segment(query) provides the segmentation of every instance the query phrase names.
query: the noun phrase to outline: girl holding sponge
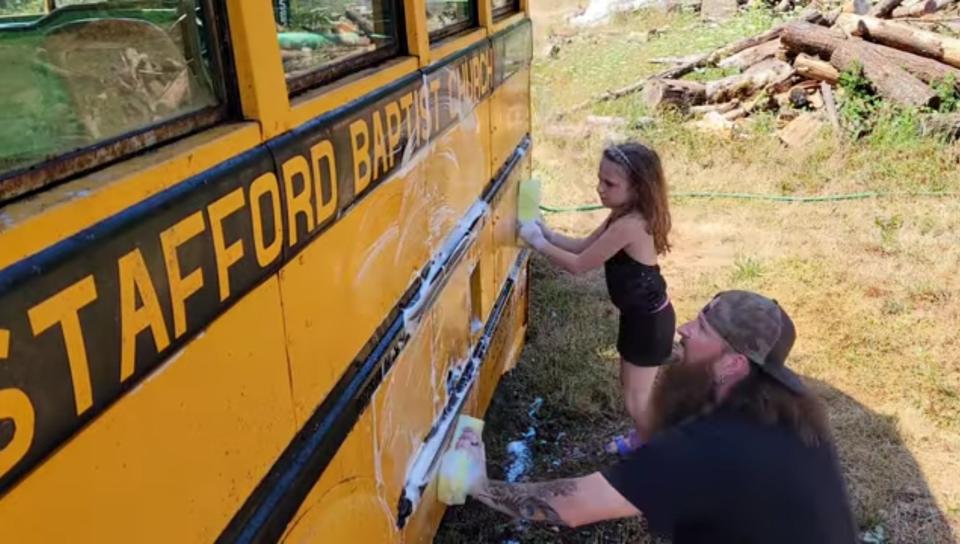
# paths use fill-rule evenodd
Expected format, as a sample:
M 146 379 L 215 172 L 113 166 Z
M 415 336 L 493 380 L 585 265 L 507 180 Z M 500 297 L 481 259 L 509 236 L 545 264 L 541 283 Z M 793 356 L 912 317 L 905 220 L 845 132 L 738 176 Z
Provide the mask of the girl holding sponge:
M 620 312 L 617 348 L 621 358 L 621 380 L 626 407 L 635 424 L 635 430 L 624 436 L 617 436 L 607 447 L 608 451 L 624 454 L 634 450 L 649 438 L 648 406 L 658 368 L 671 356 L 676 324 L 675 312 L 667 294 L 667 286 L 656 259 L 670 250 L 668 236 L 671 226 L 667 187 L 659 156 L 654 150 L 640 143 L 631 142 L 607 147 L 603 152 L 599 168 L 597 190 L 602 204 L 611 210 L 608 216 L 587 238 L 571 238 L 552 231 L 539 221 L 520 222 L 519 235 L 527 244 L 570 273 L 579 274 L 604 266 L 609 297 Z

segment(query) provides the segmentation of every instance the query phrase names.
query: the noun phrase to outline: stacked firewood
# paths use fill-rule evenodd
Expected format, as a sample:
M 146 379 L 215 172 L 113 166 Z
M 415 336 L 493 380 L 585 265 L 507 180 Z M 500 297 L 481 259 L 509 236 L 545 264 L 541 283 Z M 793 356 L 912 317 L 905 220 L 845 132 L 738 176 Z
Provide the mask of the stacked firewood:
M 931 13 L 950 5 L 943 0 L 923 0 L 917 4 L 903 6 L 896 0 L 883 0 L 871 7 L 858 1 L 827 17 L 814 11 L 760 35 L 733 44 L 707 55 L 677 61 L 682 63 L 633 87 L 652 111 L 668 108 L 677 109 L 695 116 L 697 125 L 711 129 L 732 130 L 740 120 L 757 111 L 779 111 L 781 138 L 790 145 L 802 145 L 826 122 L 839 131 L 838 104 L 844 99 L 835 92 L 842 73 L 854 74 L 866 81 L 883 101 L 924 112 L 921 121 L 923 131 L 955 137 L 960 133 L 960 114 L 937 113 L 945 86 L 960 87 L 960 39 L 931 29 Z M 700 82 L 681 78 L 698 69 L 717 67 L 737 73 L 714 81 Z

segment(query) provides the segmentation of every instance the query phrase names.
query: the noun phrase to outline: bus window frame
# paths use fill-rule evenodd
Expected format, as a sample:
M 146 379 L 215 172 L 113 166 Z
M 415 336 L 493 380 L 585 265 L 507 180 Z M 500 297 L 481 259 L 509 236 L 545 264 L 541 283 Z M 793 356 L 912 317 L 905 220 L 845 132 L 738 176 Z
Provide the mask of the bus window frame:
M 511 0 L 511 3 L 507 5 L 499 7 L 493 7 L 492 10 L 493 22 L 499 22 L 515 14 L 522 12 L 521 0 Z
M 365 67 L 292 95 L 288 94 L 278 49 L 275 61 L 272 57 L 250 65 L 250 69 L 256 72 L 264 88 L 258 93 L 252 93 L 247 97 L 251 105 L 248 118 L 260 122 L 263 127 L 265 140 L 297 127 L 331 111 L 438 62 L 485 39 L 489 36 L 526 18 L 526 1 L 520 0 L 521 11 L 494 23 L 490 10 L 490 0 L 477 0 L 475 4 L 479 25 L 435 43 L 429 41 L 424 0 L 403 0 L 401 38 L 405 47 L 401 55 L 385 60 L 380 64 Z M 263 33 L 269 33 L 276 41 L 275 26 L 271 17 L 269 26 L 258 20 L 250 22 Z M 254 102 L 270 106 L 270 110 L 256 111 L 252 106 Z M 280 106 L 280 91 L 288 102 Z M 265 66 L 275 62 L 276 69 Z M 270 12 L 273 18 L 272 5 Z
M 348 57 L 329 65 L 312 68 L 297 76 L 284 78 L 287 88 L 288 96 L 293 97 L 340 80 L 349 74 L 377 66 L 408 54 L 407 35 L 405 24 L 405 0 L 372 0 L 390 3 L 393 10 L 396 40 L 389 46 L 367 53 L 352 57 Z
M 349 57 L 332 65 L 307 71 L 286 81 L 289 96 L 294 97 L 314 89 L 334 82 L 352 73 L 379 65 L 401 56 L 402 49 L 396 44 L 389 47 L 379 49 L 375 51 L 355 57 Z
M 464 35 L 474 30 L 482 28 L 480 14 L 481 7 L 480 0 L 468 0 L 468 3 L 471 7 L 470 18 L 466 21 L 446 26 L 428 33 L 428 40 L 431 46 L 435 46 L 448 39 Z M 423 16 L 426 21 L 426 3 L 422 2 L 423 10 Z
M 143 152 L 159 147 L 229 120 L 236 112 L 238 92 L 229 39 L 229 31 L 225 0 L 197 0 L 209 16 L 210 21 L 203 30 L 209 34 L 208 41 L 213 91 L 220 103 L 176 116 L 163 122 L 131 130 L 115 137 L 103 139 L 91 145 L 64 152 L 22 167 L 0 172 L 0 207 L 9 202 L 52 186 L 87 174 L 97 169 L 109 166 Z M 76 6 L 69 5 L 59 9 L 70 9 Z

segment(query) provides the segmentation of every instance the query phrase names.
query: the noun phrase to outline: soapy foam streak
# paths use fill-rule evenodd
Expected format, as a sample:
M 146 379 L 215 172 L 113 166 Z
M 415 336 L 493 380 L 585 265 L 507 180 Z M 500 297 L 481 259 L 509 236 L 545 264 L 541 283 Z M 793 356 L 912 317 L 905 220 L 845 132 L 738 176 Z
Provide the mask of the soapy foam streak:
M 449 276 L 445 273 L 448 267 L 457 261 L 457 257 L 468 248 L 478 233 L 472 228 L 482 216 L 487 213 L 489 206 L 484 200 L 478 200 L 471 207 L 444 241 L 425 273 L 418 292 L 407 307 L 403 311 L 404 325 L 407 332 L 412 334 L 416 328 L 424 311 L 439 293 Z
M 508 274 L 509 280 L 488 321 L 483 335 L 474 346 L 472 355 L 463 366 L 463 370 L 458 381 L 448 392 L 450 396 L 442 413 L 431 429 L 414 458 L 413 464 L 408 471 L 399 507 L 398 524 L 401 528 L 407 517 L 415 510 L 421 499 L 423 491 L 435 474 L 441 454 L 450 439 L 457 418 L 467 397 L 479 374 L 480 367 L 483 362 L 508 300 L 527 255 L 527 251 L 523 251 Z

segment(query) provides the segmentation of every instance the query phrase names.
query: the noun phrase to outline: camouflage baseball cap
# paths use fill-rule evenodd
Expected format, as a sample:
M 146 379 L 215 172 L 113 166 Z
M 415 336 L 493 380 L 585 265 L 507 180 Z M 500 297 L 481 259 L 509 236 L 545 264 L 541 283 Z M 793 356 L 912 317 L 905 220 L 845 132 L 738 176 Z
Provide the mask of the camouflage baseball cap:
M 796 338 L 796 331 L 792 320 L 776 301 L 756 293 L 745 291 L 726 291 L 718 294 L 703 310 L 704 317 L 713 329 L 736 351 L 744 355 L 764 372 L 797 394 L 805 394 L 806 388 L 799 376 L 785 366 L 787 358 Z

